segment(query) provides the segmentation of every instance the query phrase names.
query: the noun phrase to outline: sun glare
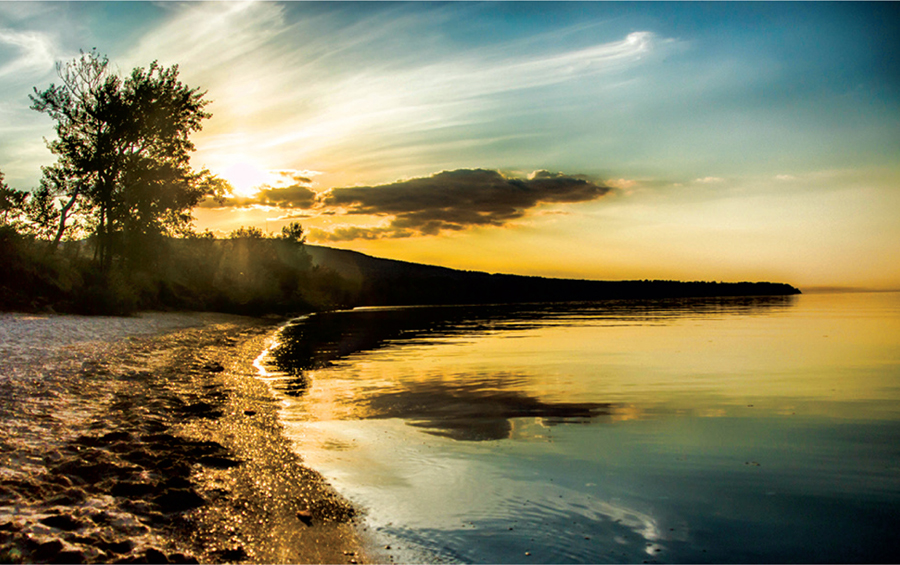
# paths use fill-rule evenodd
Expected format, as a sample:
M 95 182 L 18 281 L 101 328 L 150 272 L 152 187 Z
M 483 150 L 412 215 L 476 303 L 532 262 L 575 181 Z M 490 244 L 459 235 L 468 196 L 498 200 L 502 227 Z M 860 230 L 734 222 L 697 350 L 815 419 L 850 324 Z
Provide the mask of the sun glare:
M 255 165 L 246 161 L 242 161 L 229 166 L 224 172 L 222 176 L 231 183 L 234 190 L 234 195 L 238 197 L 251 197 L 260 191 L 260 186 L 269 182 L 269 176 L 267 172 Z

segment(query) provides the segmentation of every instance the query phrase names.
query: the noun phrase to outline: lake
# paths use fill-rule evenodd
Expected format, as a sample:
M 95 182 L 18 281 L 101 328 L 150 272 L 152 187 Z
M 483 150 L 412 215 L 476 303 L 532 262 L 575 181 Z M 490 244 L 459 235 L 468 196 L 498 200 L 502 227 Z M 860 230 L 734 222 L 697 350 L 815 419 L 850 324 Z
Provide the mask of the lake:
M 900 509 L 900 293 L 860 293 L 776 297 L 635 301 L 507 306 L 382 308 L 322 313 L 293 321 L 281 330 L 278 342 L 262 357 L 263 374 L 283 402 L 282 417 L 287 432 L 306 464 L 322 473 L 335 488 L 364 511 L 364 523 L 387 559 L 406 562 L 539 563 L 665 562 L 896 562 Z

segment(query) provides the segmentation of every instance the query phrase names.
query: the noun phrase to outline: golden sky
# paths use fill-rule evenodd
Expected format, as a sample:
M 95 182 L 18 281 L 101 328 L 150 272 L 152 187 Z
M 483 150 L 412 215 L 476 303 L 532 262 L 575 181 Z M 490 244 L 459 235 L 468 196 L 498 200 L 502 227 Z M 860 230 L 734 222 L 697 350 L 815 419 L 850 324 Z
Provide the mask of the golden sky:
M 900 72 L 896 47 L 898 9 L 895 4 L 531 3 L 370 3 L 322 2 L 56 3 L 0 2 L 0 168 L 14 188 L 36 187 L 41 167 L 54 161 L 41 138 L 53 135 L 48 118 L 28 109 L 30 90 L 55 81 L 55 64 L 95 47 L 123 71 L 158 60 L 165 65 L 178 64 L 183 82 L 206 90 L 213 116 L 193 138 L 198 148 L 192 162 L 231 180 L 236 192 L 224 207 L 206 203 L 195 211 L 196 227 L 226 233 L 244 224 L 276 233 L 287 221 L 301 221 L 311 242 L 361 251 L 378 256 L 494 272 L 605 279 L 773 280 L 800 285 L 900 288 Z

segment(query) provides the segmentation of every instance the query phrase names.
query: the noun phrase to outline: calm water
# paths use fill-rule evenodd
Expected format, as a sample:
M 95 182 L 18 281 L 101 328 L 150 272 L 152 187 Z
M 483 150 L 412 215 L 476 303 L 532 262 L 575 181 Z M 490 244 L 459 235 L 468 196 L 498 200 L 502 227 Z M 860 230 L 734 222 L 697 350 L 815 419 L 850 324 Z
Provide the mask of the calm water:
M 322 472 L 338 490 L 365 510 L 367 523 L 387 557 L 406 562 L 748 562 L 897 561 L 900 508 L 900 294 L 888 293 L 498 307 L 364 309 L 317 315 L 289 324 L 268 357 L 269 379 L 284 401 L 283 419 L 306 463 Z

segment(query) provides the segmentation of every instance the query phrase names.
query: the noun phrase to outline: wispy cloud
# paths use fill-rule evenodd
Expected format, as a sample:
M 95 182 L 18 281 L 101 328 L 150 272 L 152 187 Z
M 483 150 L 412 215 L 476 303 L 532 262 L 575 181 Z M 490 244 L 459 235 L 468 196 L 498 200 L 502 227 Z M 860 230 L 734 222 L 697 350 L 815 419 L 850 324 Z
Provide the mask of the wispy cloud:
M 11 185 L 21 189 L 33 186 L 40 171 L 39 164 L 49 155 L 42 140 L 42 135 L 51 135 L 50 120 L 29 109 L 28 95 L 33 87 L 53 78 L 59 51 L 53 33 L 35 29 L 28 24 L 20 24 L 19 30 L 3 26 L 4 21 L 20 20 L 28 15 L 27 10 L 18 3 L 0 3 L 0 48 L 0 166 Z M 10 17 L 10 9 L 17 13 Z
M 359 69 L 354 72 L 342 73 L 317 86 L 321 93 L 307 91 L 313 98 L 304 105 L 317 107 L 317 111 L 306 116 L 297 116 L 302 119 L 265 142 L 266 147 L 305 145 L 302 151 L 312 153 L 311 148 L 317 145 L 330 146 L 352 140 L 354 136 L 376 135 L 396 141 L 399 136 L 437 130 L 448 133 L 461 126 L 471 128 L 475 122 L 496 120 L 505 113 L 503 100 L 521 90 L 552 85 L 613 70 L 637 61 L 652 47 L 652 34 L 644 32 L 631 34 L 622 40 L 585 49 L 548 56 L 531 57 L 515 54 L 484 59 L 472 54 L 459 55 L 383 72 Z M 496 111 L 491 115 L 480 114 L 489 110 Z M 349 143 L 358 148 L 362 143 Z
M 466 163 L 448 163 L 445 146 L 473 139 L 512 139 L 529 133 L 515 125 L 513 103 L 524 89 L 536 89 L 599 76 L 638 65 L 661 43 L 648 31 L 625 32 L 615 40 L 574 46 L 548 38 L 541 46 L 517 50 L 516 45 L 498 40 L 478 49 L 458 50 L 441 35 L 441 21 L 458 19 L 463 6 L 441 7 L 402 5 L 352 15 L 339 4 L 312 11 L 275 3 L 213 3 L 164 4 L 172 13 L 165 24 L 143 37 L 126 58 L 126 66 L 145 65 L 153 59 L 179 64 L 187 81 L 209 90 L 214 116 L 198 136 L 199 161 L 215 168 L 248 153 L 271 166 L 312 167 L 323 171 L 330 186 L 363 182 L 362 170 L 369 179 L 396 178 Z
M 33 31 L 17 31 L 0 28 L 0 43 L 12 47 L 16 54 L 9 60 L 0 60 L 0 79 L 11 75 L 34 74 L 43 74 L 53 69 L 56 61 L 55 51 L 52 40 L 44 33 Z
M 210 199 L 201 202 L 199 206 L 203 208 L 218 208 L 264 206 L 279 208 L 296 208 L 307 209 L 312 208 L 316 201 L 316 193 L 305 186 L 299 184 L 286 187 L 277 188 L 263 186 L 253 197 L 239 196 L 230 196 L 221 201 Z

